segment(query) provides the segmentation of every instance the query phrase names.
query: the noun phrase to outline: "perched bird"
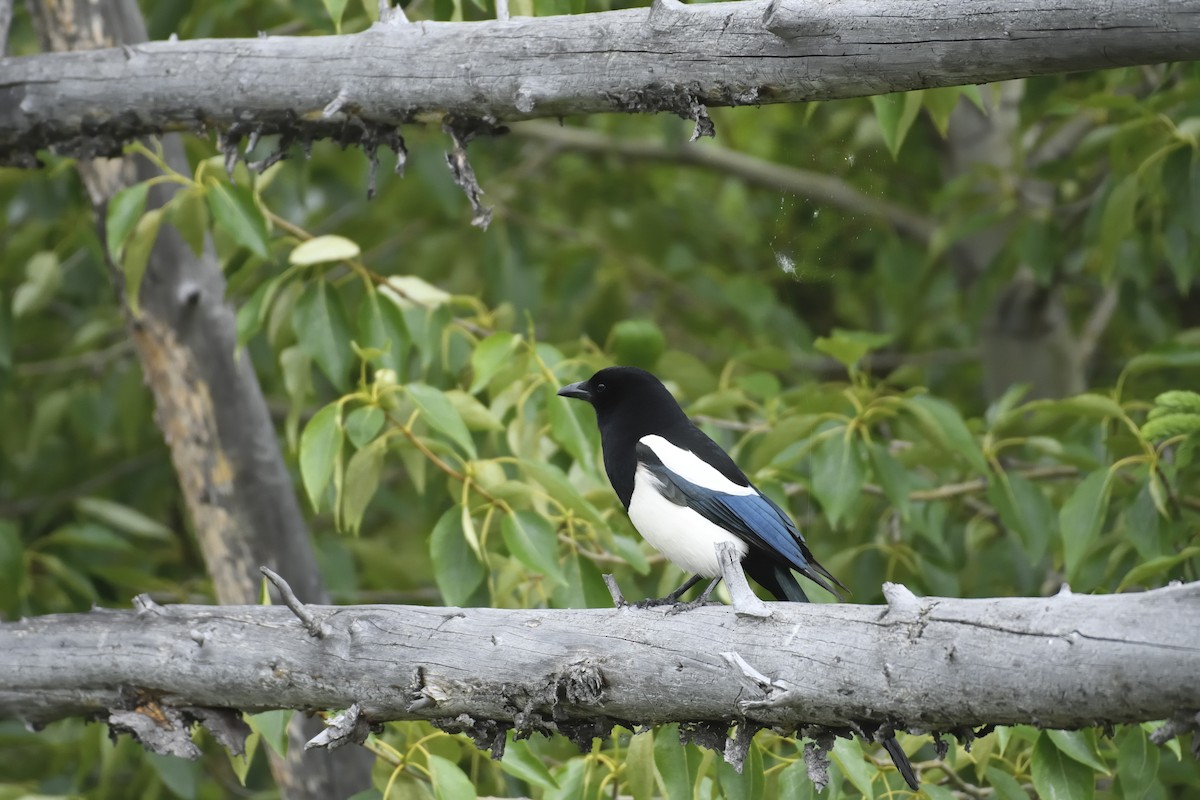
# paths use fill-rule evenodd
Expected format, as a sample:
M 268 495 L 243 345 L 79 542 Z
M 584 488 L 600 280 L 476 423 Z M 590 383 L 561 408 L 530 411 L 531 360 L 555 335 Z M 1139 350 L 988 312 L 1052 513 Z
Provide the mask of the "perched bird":
M 661 381 L 646 370 L 630 367 L 612 367 L 600 370 L 589 379 L 562 387 L 557 394 L 589 402 L 596 412 L 606 474 L 639 533 L 673 563 L 694 576 L 661 600 L 644 601 L 638 605 L 675 604 L 677 609 L 702 606 L 721 579 L 716 544 L 729 541 L 737 548 L 744 571 L 777 599 L 800 602 L 809 600 L 793 573 L 798 573 L 835 595 L 846 587 L 816 561 L 791 518 L 775 503 L 754 486 L 723 449 L 691 422 Z M 880 739 L 903 777 L 915 792 L 919 783 L 906 755 L 889 729 Z M 677 605 L 680 596 L 705 577 L 713 579 L 697 601 Z
M 741 557 L 744 571 L 778 600 L 805 602 L 809 600 L 792 571 L 796 571 L 835 595 L 843 585 L 815 560 L 791 518 L 756 487 L 718 445 L 690 421 L 666 387 L 653 374 L 634 367 L 612 367 L 601 370 L 587 380 L 563 387 L 557 394 L 590 402 L 596 412 L 607 476 L 639 533 L 668 559 L 694 577 L 659 602 L 673 602 L 704 577 L 714 579 L 698 601 L 688 607 L 704 603 L 722 575 L 715 547 L 720 542 L 733 543 Z

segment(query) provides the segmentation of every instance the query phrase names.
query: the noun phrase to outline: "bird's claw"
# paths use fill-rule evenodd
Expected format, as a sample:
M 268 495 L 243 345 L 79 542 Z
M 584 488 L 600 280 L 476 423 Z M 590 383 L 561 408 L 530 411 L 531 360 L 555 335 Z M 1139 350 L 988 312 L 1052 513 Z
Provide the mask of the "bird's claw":
M 678 605 L 676 598 L 666 597 L 664 598 L 647 598 L 630 604 L 632 608 L 639 609 L 645 609 L 667 605 Z
M 682 613 L 709 605 L 720 605 L 719 601 L 713 600 L 703 597 L 691 601 L 674 603 L 672 607 L 667 611 L 667 615 L 673 615 Z

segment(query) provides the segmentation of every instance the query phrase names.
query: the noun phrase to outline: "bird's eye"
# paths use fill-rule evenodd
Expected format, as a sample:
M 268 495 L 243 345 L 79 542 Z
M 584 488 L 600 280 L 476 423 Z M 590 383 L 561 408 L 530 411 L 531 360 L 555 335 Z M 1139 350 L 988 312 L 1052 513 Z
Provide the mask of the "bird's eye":
M 606 389 L 606 385 L 603 383 L 599 383 L 595 388 L 596 393 L 603 393 Z

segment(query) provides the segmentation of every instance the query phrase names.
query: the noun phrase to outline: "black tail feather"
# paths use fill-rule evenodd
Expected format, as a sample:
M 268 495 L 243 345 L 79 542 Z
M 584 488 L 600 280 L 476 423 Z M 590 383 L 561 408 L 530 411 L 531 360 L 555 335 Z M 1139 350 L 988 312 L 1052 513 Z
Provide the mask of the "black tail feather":
M 796 602 L 809 602 L 809 599 L 791 571 L 786 567 L 778 564 L 768 557 L 753 552 L 743 560 L 742 565 L 746 574 L 771 594 L 777 600 Z

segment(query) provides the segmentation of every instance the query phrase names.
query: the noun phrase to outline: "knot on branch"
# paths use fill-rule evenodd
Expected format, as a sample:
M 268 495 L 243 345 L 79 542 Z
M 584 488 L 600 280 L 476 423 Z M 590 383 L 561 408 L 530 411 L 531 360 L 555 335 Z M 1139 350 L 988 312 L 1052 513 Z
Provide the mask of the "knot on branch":
M 547 692 L 550 705 L 554 706 L 561 703 L 584 706 L 602 706 L 607 681 L 601 669 L 589 660 L 582 660 L 569 665 L 563 670 L 551 676 Z

